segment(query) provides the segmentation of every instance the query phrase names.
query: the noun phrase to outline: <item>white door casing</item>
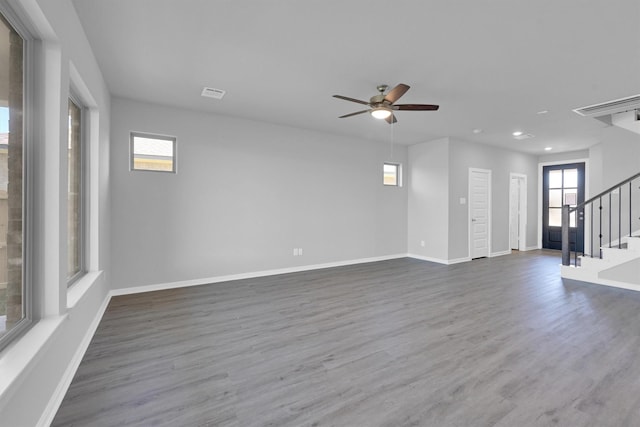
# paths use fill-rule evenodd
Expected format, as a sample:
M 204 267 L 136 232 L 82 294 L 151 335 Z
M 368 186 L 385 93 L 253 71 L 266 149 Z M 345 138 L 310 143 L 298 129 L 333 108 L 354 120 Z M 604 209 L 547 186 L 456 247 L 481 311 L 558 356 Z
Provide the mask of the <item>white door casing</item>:
M 490 255 L 491 233 L 490 227 L 491 221 L 490 199 L 491 187 L 491 170 L 469 168 L 469 220 L 470 224 L 469 229 L 469 253 L 471 259 L 483 257 L 487 257 Z
M 510 207 L 509 224 L 510 248 L 518 250 L 526 250 L 527 205 L 527 178 L 525 174 L 510 173 Z

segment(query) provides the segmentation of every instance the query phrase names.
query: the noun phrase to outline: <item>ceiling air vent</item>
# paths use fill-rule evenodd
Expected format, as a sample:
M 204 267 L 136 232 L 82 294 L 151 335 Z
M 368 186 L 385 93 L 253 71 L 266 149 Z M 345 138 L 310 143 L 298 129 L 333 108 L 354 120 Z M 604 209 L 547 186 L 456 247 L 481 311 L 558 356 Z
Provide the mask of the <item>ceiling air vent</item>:
M 224 90 L 213 88 L 208 87 L 204 87 L 201 96 L 206 97 L 208 97 L 218 99 L 222 99 L 224 96 L 226 92 Z
M 640 94 L 632 96 L 602 103 L 574 109 L 573 111 L 583 116 L 590 117 L 596 117 L 613 114 L 621 112 L 628 111 L 640 108 Z

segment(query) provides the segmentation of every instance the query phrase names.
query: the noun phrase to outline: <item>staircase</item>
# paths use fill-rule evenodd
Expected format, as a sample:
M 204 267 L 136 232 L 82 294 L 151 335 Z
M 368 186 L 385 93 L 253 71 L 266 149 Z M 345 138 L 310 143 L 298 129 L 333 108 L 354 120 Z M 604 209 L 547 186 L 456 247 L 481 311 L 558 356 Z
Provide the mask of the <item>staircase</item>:
M 582 255 L 578 255 L 578 265 L 562 265 L 561 270 L 561 277 L 576 280 L 640 291 L 640 237 L 635 236 L 627 238 L 621 248 L 615 247 L 602 247 L 602 258 Z
M 640 172 L 603 192 L 576 206 L 564 205 L 562 215 L 562 258 L 561 277 L 571 279 L 605 285 L 640 291 Z M 583 249 L 580 253 L 575 251 L 576 239 L 581 239 Z M 570 227 L 571 223 L 577 224 L 577 227 Z

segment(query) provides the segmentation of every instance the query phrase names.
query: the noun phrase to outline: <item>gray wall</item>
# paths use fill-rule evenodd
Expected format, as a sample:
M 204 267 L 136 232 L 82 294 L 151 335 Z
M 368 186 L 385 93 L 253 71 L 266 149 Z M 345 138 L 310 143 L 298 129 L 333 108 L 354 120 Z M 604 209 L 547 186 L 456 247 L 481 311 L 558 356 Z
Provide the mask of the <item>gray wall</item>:
M 602 190 L 606 189 L 635 174 L 640 172 L 640 135 L 624 129 L 613 126 L 603 129 L 601 145 L 602 147 Z
M 147 104 L 115 98 L 112 105 L 112 141 L 111 162 L 113 201 L 113 263 L 118 266 L 113 275 L 113 288 L 158 284 L 309 265 L 338 262 L 406 253 L 407 203 L 407 187 L 386 187 L 382 185 L 382 163 L 389 160 L 406 164 L 406 147 L 395 147 L 393 159 L 389 145 L 328 134 Z M 129 172 L 129 131 L 176 135 L 178 147 L 177 174 Z M 303 256 L 292 256 L 293 248 L 303 248 Z
M 492 170 L 491 209 L 492 213 L 491 232 L 491 254 L 509 252 L 509 196 L 510 172 L 527 175 L 527 248 L 537 246 L 537 160 L 535 156 L 499 149 L 494 147 L 447 138 L 434 141 L 420 144 L 409 147 L 410 181 L 409 195 L 408 253 L 444 262 L 453 262 L 469 258 L 469 244 L 468 183 L 469 167 Z M 421 239 L 426 241 L 425 247 L 420 246 Z M 465 198 L 466 204 L 459 203 L 461 198 Z
M 510 250 L 509 233 L 509 198 L 510 172 L 527 175 L 527 248 L 537 245 L 536 231 L 537 227 L 537 160 L 535 156 L 496 148 L 490 146 L 451 139 L 450 144 L 449 178 L 450 184 L 449 213 L 450 220 L 449 229 L 449 259 L 457 259 L 469 256 L 468 241 L 469 226 L 468 209 L 468 180 L 469 168 L 487 169 L 492 171 L 491 194 L 491 253 L 501 253 Z M 462 197 L 467 198 L 467 204 L 461 205 L 458 200 Z
M 448 137 L 433 141 L 410 146 L 408 151 L 409 161 L 408 227 L 407 231 L 408 241 L 408 253 L 442 262 L 448 260 L 448 237 L 447 232 L 449 224 L 449 177 L 448 173 L 449 155 L 449 144 Z M 420 242 L 425 242 L 423 247 Z

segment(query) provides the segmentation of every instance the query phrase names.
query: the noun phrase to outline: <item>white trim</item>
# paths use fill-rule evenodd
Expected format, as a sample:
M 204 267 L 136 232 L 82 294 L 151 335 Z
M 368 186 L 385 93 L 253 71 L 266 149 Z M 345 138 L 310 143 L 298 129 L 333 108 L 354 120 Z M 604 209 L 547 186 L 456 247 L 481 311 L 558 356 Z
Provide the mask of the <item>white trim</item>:
M 188 280 L 122 288 L 112 290 L 111 294 L 115 296 L 170 289 L 211 284 L 230 281 L 270 276 L 275 275 L 299 272 L 336 267 L 358 264 L 382 261 L 407 257 L 407 254 L 394 254 L 385 256 L 358 259 L 343 261 L 286 268 L 235 274 Z
M 0 361 L 0 373 L 2 377 L 0 384 L 0 410 L 6 406 L 15 392 L 19 387 L 35 365 L 41 362 L 45 348 L 49 346 L 58 329 L 68 316 L 64 315 L 42 319 L 36 322 L 19 340 L 15 340 L 6 347 Z
M 524 251 L 538 250 L 540 249 L 537 245 L 535 246 L 530 246 L 525 248 Z
M 98 310 L 72 358 L 68 365 L 55 390 L 45 408 L 36 426 L 39 427 L 45 427 L 50 426 L 69 388 L 77 370 L 86 352 L 113 295 L 109 292 Z
M 429 257 L 424 256 L 415 254 L 408 254 L 407 257 L 415 259 L 420 260 L 437 263 L 447 265 L 457 264 L 459 263 L 471 261 L 472 260 L 468 257 L 453 259 L 448 260 L 444 259 Z
M 488 199 L 487 216 L 487 256 L 490 256 L 491 252 L 492 236 L 491 237 L 492 229 L 491 225 L 492 219 L 492 211 L 491 207 L 492 203 L 492 170 L 488 169 L 483 169 L 470 167 L 468 171 L 468 178 L 467 182 L 468 190 L 468 216 L 467 220 L 468 226 L 468 257 L 466 258 L 472 259 L 472 243 L 471 210 L 472 206 L 471 187 L 471 176 L 472 172 L 477 172 L 486 173 L 488 176 L 488 182 L 487 195 Z
M 490 253 L 489 257 L 497 257 L 506 255 L 510 255 L 512 252 L 512 250 L 510 248 L 509 250 L 497 252 Z
M 584 179 L 585 183 L 585 201 L 590 197 L 589 188 L 589 158 L 582 158 L 580 159 L 569 159 L 557 161 L 545 162 L 538 162 L 538 211 L 537 242 L 538 244 L 537 249 L 542 249 L 542 220 L 543 216 L 542 195 L 543 167 L 546 166 L 579 163 L 583 162 L 585 165 L 585 175 Z M 585 233 L 585 241 L 587 241 L 587 237 Z
M 522 250 L 519 248 L 526 248 L 527 220 L 527 210 L 528 206 L 527 199 L 527 175 L 525 174 L 510 172 L 509 201 L 509 208 L 511 211 L 511 185 L 513 179 L 521 179 L 524 181 L 523 185 L 520 189 L 519 195 L 520 199 L 519 204 L 520 208 L 519 221 L 520 223 L 518 232 L 519 236 L 518 243 L 518 250 Z M 511 247 L 511 213 L 510 211 L 509 220 L 509 243 Z

